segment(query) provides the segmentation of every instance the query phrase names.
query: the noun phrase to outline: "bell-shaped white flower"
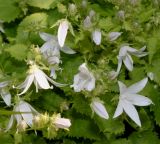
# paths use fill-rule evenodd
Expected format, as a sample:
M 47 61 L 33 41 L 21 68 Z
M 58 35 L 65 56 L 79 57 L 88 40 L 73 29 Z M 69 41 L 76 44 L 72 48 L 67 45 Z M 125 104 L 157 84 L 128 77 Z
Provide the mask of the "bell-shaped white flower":
M 17 124 L 17 128 L 21 127 L 19 128 L 21 129 L 22 127 L 22 129 L 26 127 L 25 124 L 25 123 L 30 127 L 32 127 L 33 123 L 33 119 L 35 115 L 39 115 L 39 113 L 28 103 L 22 100 L 20 101 L 15 105 L 13 110 L 14 112 L 18 112 L 18 114 L 12 114 L 10 120 L 6 129 L 6 131 L 7 131 L 12 128 L 12 125 L 13 127 L 15 120 Z
M 62 22 L 61 20 L 58 30 L 58 40 L 60 47 L 63 47 L 64 45 L 67 34 L 69 28 L 69 24 L 67 20 L 63 20 Z
M 138 126 L 141 126 L 141 124 L 138 113 L 134 105 L 139 106 L 147 106 L 153 103 L 152 102 L 149 98 L 148 98 L 144 96 L 137 94 L 139 92 L 144 88 L 147 83 L 148 79 L 149 78 L 144 78 L 144 79 L 134 84 L 127 88 L 126 85 L 119 81 L 118 82 L 120 91 L 119 102 L 116 110 L 114 114 L 113 118 L 115 118 L 122 114 L 123 112 L 124 111 Z
M 63 118 L 62 119 L 60 114 L 59 114 L 57 114 L 53 122 L 54 126 L 55 124 L 56 129 L 60 129 L 59 128 L 63 129 L 68 130 L 68 129 L 71 125 L 71 123 L 70 119 Z
M 52 89 L 53 87 L 54 86 L 50 86 L 49 83 L 50 82 L 54 85 L 58 87 L 62 87 L 67 85 L 65 84 L 61 84 L 56 82 L 50 78 L 41 70 L 40 69 L 37 65 L 33 63 L 34 64 L 31 64 L 29 69 L 28 71 L 28 75 L 24 82 L 15 88 L 22 89 L 24 90 L 18 95 L 21 95 L 27 92 L 27 91 L 33 82 L 34 82 L 34 83 L 36 87 L 36 92 L 38 92 L 38 89 Z
M 8 87 L 8 81 L 3 81 L 5 82 L 0 82 L 0 94 L 2 98 L 8 107 L 9 106 L 11 105 L 11 95 L 9 91 L 7 85 Z
M 100 45 L 101 43 L 101 31 L 98 29 L 97 29 L 93 31 L 92 34 L 92 38 L 96 45 Z
M 93 98 L 91 103 L 90 106 L 93 112 L 94 112 L 99 116 L 105 119 L 108 119 L 109 117 L 109 116 L 104 105 L 104 102 L 102 101 L 98 98 Z
M 79 69 L 79 73 L 74 76 L 74 81 L 73 85 L 70 86 L 73 87 L 75 92 L 80 92 L 82 90 L 92 91 L 95 87 L 95 79 L 93 75 L 88 69 L 89 68 L 87 68 L 85 63 L 81 64 L 83 65 L 80 65 Z
M 110 41 L 114 41 L 123 33 L 119 32 L 110 32 L 109 35 L 109 39 Z
M 45 54 L 46 57 L 56 56 L 58 60 L 60 58 L 60 54 L 59 52 L 60 50 L 67 54 L 73 54 L 77 53 L 70 48 L 64 45 L 65 46 L 61 47 L 56 36 L 46 33 L 42 32 L 38 33 L 40 34 L 40 37 L 46 42 L 42 45 L 41 50 L 41 52 Z M 57 59 L 56 61 L 58 61 Z
M 118 59 L 118 64 L 117 71 L 116 71 L 118 76 L 119 73 L 122 65 L 122 61 L 126 67 L 129 71 L 132 71 L 133 69 L 133 61 L 131 55 L 133 55 L 137 57 L 142 57 L 147 55 L 149 53 L 143 51 L 146 49 L 146 46 L 142 47 L 141 49 L 137 50 L 131 47 L 127 46 L 122 46 L 124 47 L 121 47 L 119 52 Z

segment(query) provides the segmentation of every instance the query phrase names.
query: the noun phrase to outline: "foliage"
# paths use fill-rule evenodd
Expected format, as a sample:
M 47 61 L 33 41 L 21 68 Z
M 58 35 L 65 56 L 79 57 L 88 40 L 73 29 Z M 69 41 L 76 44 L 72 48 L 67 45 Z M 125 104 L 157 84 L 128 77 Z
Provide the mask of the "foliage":
M 11 94 L 11 106 L 6 106 L 1 97 L 0 114 L 1 114 L 0 127 L 0 139 L 2 144 L 19 144 L 40 143 L 45 144 L 49 143 L 64 144 L 131 144 L 160 144 L 160 130 L 160 56 L 160 1 L 156 0 L 96 0 L 94 1 L 88 0 L 1 0 L 0 2 L 0 83 L 5 81 L 9 82 L 6 88 Z M 127 86 L 139 81 L 147 76 L 149 80 L 146 86 L 140 94 L 144 95 L 152 100 L 153 104 L 147 107 L 137 109 L 142 123 L 142 127 L 138 127 L 125 113 L 119 117 L 114 119 L 112 118 L 117 106 L 119 94 L 118 81 L 123 81 Z M 66 39 L 65 44 L 77 53 L 70 55 L 60 51 L 60 62 L 55 64 L 50 64 L 41 52 L 40 49 L 44 43 L 40 36 L 40 32 L 45 32 L 56 36 L 58 32 L 58 26 L 65 18 L 70 25 Z M 6 127 L 9 120 L 10 116 L 14 114 L 12 110 L 19 99 L 24 100 L 31 104 L 39 113 L 45 114 L 51 119 L 45 121 L 43 126 L 29 128 L 22 132 L 17 131 L 15 123 L 13 128 L 6 132 Z M 28 67 L 30 60 L 34 61 L 46 75 L 50 76 L 50 69 L 54 68 L 57 76 L 54 80 L 59 83 L 68 84 L 64 87 L 59 87 L 53 86 L 53 89 L 46 90 L 40 89 L 36 92 L 34 83 L 24 95 L 17 96 L 22 91 L 16 88 L 26 77 L 29 74 Z M 118 63 L 117 57 L 120 49 L 125 44 L 138 49 L 146 45 L 147 56 L 139 58 L 133 56 L 134 66 L 133 71 L 128 71 L 123 64 L 117 79 L 112 79 L 110 75 L 111 71 L 116 70 Z M 82 63 L 86 63 L 89 69 L 93 74 L 96 80 L 96 88 L 92 91 L 87 91 L 75 92 L 71 86 L 74 80 L 74 76 L 79 72 L 78 68 Z M 90 107 L 91 99 L 97 96 L 102 100 L 110 116 L 108 120 L 99 117 Z M 61 113 L 61 116 L 70 119 L 72 124 L 68 131 L 55 129 L 50 120 L 54 120 L 54 113 Z M 92 37 L 92 32 L 97 29 L 100 29 L 102 36 L 102 40 L 100 45 L 96 45 Z M 110 32 L 121 32 L 121 36 L 112 42 L 109 36 Z M 91 26 L 86 28 L 83 21 L 90 15 L 92 17 L 91 22 Z M 2 94 L 0 86 L 0 94 Z

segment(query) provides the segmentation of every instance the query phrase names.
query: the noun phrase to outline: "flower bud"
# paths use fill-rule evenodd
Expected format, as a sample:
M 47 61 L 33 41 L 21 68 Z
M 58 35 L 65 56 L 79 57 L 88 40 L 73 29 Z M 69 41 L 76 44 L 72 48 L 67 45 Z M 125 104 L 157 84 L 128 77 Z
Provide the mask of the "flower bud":
M 69 8 L 68 8 L 70 15 L 74 16 L 77 12 L 77 8 L 75 4 L 71 3 L 73 4 L 69 4 Z
M 125 18 L 125 12 L 122 10 L 120 10 L 117 14 L 117 18 L 118 16 L 119 20 L 123 21 Z
M 87 29 L 91 27 L 92 25 L 91 18 L 88 16 L 87 16 L 84 21 L 83 24 L 85 29 L 86 28 Z
M 123 33 L 119 32 L 111 32 L 110 31 L 109 36 L 110 41 L 114 41 Z
M 83 0 L 81 4 L 82 6 L 82 8 L 86 8 L 87 6 L 87 0 Z

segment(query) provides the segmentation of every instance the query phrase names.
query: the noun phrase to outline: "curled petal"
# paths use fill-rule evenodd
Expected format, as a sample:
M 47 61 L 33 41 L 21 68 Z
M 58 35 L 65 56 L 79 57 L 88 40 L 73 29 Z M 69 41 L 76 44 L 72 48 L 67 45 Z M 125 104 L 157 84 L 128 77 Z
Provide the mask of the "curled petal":
M 56 37 L 50 34 L 42 32 L 39 33 L 39 34 L 41 38 L 45 41 L 49 41 L 56 38 Z
M 67 54 L 75 54 L 76 52 L 70 48 L 65 46 L 64 45 L 61 49 L 60 47 L 61 51 L 62 51 Z
M 123 61 L 126 67 L 129 71 L 132 71 L 133 69 L 133 61 L 130 55 L 128 53 L 123 59 Z
M 114 114 L 113 118 L 115 118 L 122 114 L 123 112 L 123 108 L 120 100 L 118 104 L 118 105 Z
M 63 47 L 64 45 L 67 34 L 68 28 L 69 28 L 68 24 L 69 23 L 65 20 L 61 22 L 58 29 L 58 40 L 60 47 Z

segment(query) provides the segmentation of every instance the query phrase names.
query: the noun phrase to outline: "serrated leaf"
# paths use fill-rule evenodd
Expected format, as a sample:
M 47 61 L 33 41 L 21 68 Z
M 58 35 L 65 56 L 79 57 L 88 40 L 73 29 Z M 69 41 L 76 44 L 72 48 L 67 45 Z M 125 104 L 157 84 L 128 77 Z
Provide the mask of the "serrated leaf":
M 0 0 L 0 19 L 4 21 L 9 22 L 15 19 L 19 16 L 20 12 L 21 12 L 19 6 L 18 8 L 18 3 L 17 5 L 15 0 L 7 0 L 3 1 L 5 0 Z
M 36 7 L 43 9 L 50 9 L 50 8 L 53 2 L 54 3 L 57 1 L 55 0 L 28 0 L 27 3 L 27 4 L 31 6 Z
M 89 120 L 76 119 L 72 120 L 72 127 L 71 125 L 70 130 L 68 134 L 69 136 L 79 138 L 81 137 L 95 140 L 99 140 L 101 138 L 99 133 L 97 132 L 99 131 L 95 124 L 91 121 Z
M 24 60 L 26 58 L 27 54 L 27 46 L 23 44 L 16 44 L 14 45 L 9 47 L 4 50 L 8 52 L 9 52 L 11 56 L 18 60 Z
M 34 40 L 36 36 L 37 37 L 39 38 L 38 32 L 39 32 L 43 29 L 47 27 L 47 19 L 48 15 L 45 13 L 36 13 L 32 14 L 24 18 L 22 22 L 20 23 L 18 28 L 17 31 L 17 36 L 16 38 L 17 42 L 23 43 L 27 43 L 28 42 L 33 41 L 33 38 Z
M 132 134 L 129 138 L 129 139 L 132 143 L 133 144 L 152 144 L 150 143 L 159 144 L 160 142 L 160 141 L 157 135 L 155 135 L 157 134 L 151 131 L 144 131 L 146 132 L 143 132 L 139 133 L 141 132 L 136 132 Z

